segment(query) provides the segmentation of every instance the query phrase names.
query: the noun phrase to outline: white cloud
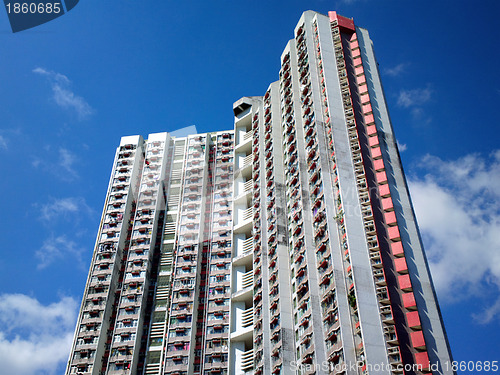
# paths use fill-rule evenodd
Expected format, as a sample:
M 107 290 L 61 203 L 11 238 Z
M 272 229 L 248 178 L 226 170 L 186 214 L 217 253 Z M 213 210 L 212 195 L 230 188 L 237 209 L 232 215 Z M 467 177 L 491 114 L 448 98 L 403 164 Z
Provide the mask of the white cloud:
M 406 108 L 420 106 L 424 104 L 430 100 L 432 95 L 432 90 L 428 87 L 423 89 L 401 90 L 399 94 L 397 104 L 402 107 Z
M 73 168 L 73 164 L 75 163 L 76 159 L 75 155 L 68 150 L 64 148 L 60 148 L 59 151 L 59 165 L 65 169 L 69 174 L 76 177 L 78 175 L 74 169 Z
M 487 159 L 476 154 L 469 155 L 453 161 L 445 161 L 429 155 L 423 159 L 421 167 L 426 173 L 424 178 L 413 178 L 409 180 L 410 187 L 419 225 L 422 233 L 435 285 L 440 296 L 452 302 L 472 298 L 486 300 L 476 304 L 485 306 L 489 298 L 497 296 L 500 292 L 500 188 L 500 151 L 496 151 Z M 483 312 L 478 312 L 477 317 L 490 321 L 496 316 L 500 316 L 500 302 L 498 301 L 492 306 L 486 307 Z
M 10 145 L 12 144 L 12 139 L 21 135 L 22 133 L 21 129 L 19 128 L 0 128 L 0 150 L 8 150 Z
M 41 304 L 37 299 L 21 294 L 1 294 L 0 299 L 0 360 L 2 373 L 13 375 L 53 375 L 67 361 L 73 336 L 78 305 L 73 298 L 63 297 L 60 301 L 46 305 Z
M 7 141 L 1 134 L 0 136 L 0 149 L 5 149 L 6 151 L 8 147 L 7 145 Z
M 41 219 L 45 221 L 50 222 L 54 221 L 57 217 L 68 217 L 68 214 L 73 214 L 84 211 L 90 213 L 91 211 L 90 207 L 86 203 L 84 198 L 80 197 L 70 197 L 66 198 L 57 199 L 51 198 L 49 202 L 46 204 L 41 205 Z
M 404 72 L 409 64 L 405 63 L 401 63 L 391 68 L 387 68 L 384 70 L 385 74 L 391 76 L 395 77 L 400 75 L 400 74 Z
M 85 250 L 79 247 L 75 241 L 71 240 L 65 235 L 61 235 L 56 237 L 53 234 L 51 237 L 45 240 L 41 248 L 35 252 L 35 257 L 39 260 L 38 269 L 43 269 L 47 267 L 57 260 L 60 259 L 64 259 L 68 257 L 73 257 L 78 264 L 83 267 L 82 254 Z
M 70 90 L 71 81 L 64 75 L 38 67 L 31 72 L 44 76 L 48 78 L 51 84 L 53 93 L 53 98 L 57 105 L 65 109 L 69 109 L 75 111 L 79 119 L 81 120 L 91 115 L 94 111 L 90 105 L 86 102 L 84 98 L 80 97 Z
M 57 156 L 53 155 L 56 151 L 52 151 L 50 146 L 48 146 L 43 149 L 50 155 L 44 159 L 39 155 L 33 156 L 33 160 L 30 164 L 35 168 L 40 168 L 52 174 L 61 180 L 69 182 L 80 177 L 74 166 L 78 159 L 73 152 L 65 148 L 61 147 L 57 150 Z
M 469 154 L 457 160 L 445 162 L 436 157 L 430 156 L 426 156 L 422 161 L 426 168 L 432 168 L 435 174 L 443 184 L 449 185 L 449 187 L 455 187 L 465 185 L 470 193 L 485 193 L 484 199 L 492 196 L 500 199 L 500 149 L 490 155 L 488 160 L 482 157 L 478 154 Z
M 73 108 L 77 113 L 80 119 L 85 118 L 93 112 L 90 106 L 83 98 L 76 95 L 71 91 L 56 84 L 53 86 L 54 98 L 58 105 L 64 108 Z
M 33 163 L 31 163 L 34 168 L 37 168 L 43 163 L 41 159 L 37 158 L 36 158 L 31 162 Z
M 407 150 L 407 144 L 399 143 L 401 142 L 397 141 L 397 144 L 399 152 L 403 152 Z
M 53 232 L 58 229 L 59 235 L 50 234 L 45 240 L 40 248 L 35 251 L 35 256 L 39 262 L 37 268 L 42 270 L 57 261 L 71 259 L 84 269 L 85 263 L 83 259 L 84 248 L 79 245 L 77 241 L 87 231 L 81 227 L 82 219 L 93 214 L 93 210 L 88 206 L 84 198 L 80 197 L 69 197 L 57 199 L 51 197 L 48 202 L 44 204 L 36 204 L 35 206 L 40 212 L 39 218 L 48 229 Z M 72 231 L 71 237 L 61 233 L 61 228 L 67 228 Z
M 482 324 L 487 324 L 494 320 L 497 316 L 500 317 L 500 296 L 492 306 L 488 307 L 481 312 L 476 314 L 473 314 L 473 318 L 478 322 Z

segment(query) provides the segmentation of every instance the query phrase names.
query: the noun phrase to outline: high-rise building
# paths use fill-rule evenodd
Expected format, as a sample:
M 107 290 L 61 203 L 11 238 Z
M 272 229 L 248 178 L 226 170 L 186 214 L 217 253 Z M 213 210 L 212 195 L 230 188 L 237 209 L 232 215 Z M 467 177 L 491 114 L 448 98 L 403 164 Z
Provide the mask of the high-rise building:
M 451 374 L 450 353 L 385 102 L 369 32 L 331 11 L 328 16 L 309 11 L 302 15 L 281 57 L 280 80 L 271 84 L 263 97 L 244 97 L 234 104 L 234 130 L 178 137 L 162 133 L 122 138 L 117 150 L 66 374 L 167 374 L 171 375 L 204 374 Z

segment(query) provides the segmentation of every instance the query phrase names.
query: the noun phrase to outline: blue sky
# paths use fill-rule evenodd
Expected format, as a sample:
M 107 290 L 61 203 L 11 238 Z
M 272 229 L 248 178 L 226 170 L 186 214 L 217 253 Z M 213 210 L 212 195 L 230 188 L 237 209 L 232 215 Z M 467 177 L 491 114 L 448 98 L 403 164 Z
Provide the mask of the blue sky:
M 120 136 L 174 130 L 195 124 L 199 132 L 233 128 L 232 103 L 243 96 L 262 95 L 270 83 L 278 79 L 279 57 L 303 11 L 309 9 L 324 13 L 334 9 L 369 30 L 374 43 L 387 99 L 429 259 L 454 359 L 460 361 L 500 361 L 498 338 L 500 323 L 500 155 L 498 110 L 500 91 L 497 17 L 500 10 L 498 1 L 411 1 L 389 0 L 311 1 L 264 2 L 194 1 L 187 2 L 115 1 L 84 0 L 65 16 L 33 29 L 12 35 L 5 11 L 0 12 L 0 196 L 3 211 L 0 268 L 0 360 L 2 371 L 11 375 L 56 374 L 63 373 L 86 278 L 114 154 Z

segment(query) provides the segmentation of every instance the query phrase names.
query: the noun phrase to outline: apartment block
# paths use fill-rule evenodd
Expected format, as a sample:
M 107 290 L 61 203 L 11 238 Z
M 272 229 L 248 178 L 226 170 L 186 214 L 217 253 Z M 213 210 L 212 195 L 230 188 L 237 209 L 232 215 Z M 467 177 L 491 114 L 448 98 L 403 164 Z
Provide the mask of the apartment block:
M 270 84 L 263 96 L 244 97 L 233 104 L 234 122 L 232 130 L 178 137 L 162 133 L 122 138 L 116 154 L 66 374 L 94 375 L 130 374 L 161 375 L 222 374 L 246 375 L 295 374 L 450 374 L 451 356 L 388 113 L 369 32 L 334 12 L 324 15 L 311 11 L 303 13 L 281 56 L 278 80 Z

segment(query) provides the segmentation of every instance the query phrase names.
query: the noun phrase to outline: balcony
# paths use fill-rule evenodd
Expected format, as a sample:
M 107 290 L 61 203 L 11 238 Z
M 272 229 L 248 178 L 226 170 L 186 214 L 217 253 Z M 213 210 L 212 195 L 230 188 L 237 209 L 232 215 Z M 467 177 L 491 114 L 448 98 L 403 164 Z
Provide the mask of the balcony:
M 78 362 L 78 367 L 82 367 L 85 365 L 93 363 L 95 359 L 95 351 L 91 351 L 84 349 L 79 352 L 81 356 L 80 358 L 75 358 L 74 362 Z
M 237 214 L 235 222 L 234 232 L 237 233 L 244 233 L 248 232 L 247 235 L 249 235 L 252 226 L 253 208 L 254 207 L 251 207 L 247 208 L 241 208 L 237 210 Z
M 248 155 L 242 159 L 240 159 L 239 169 L 243 169 L 251 166 L 253 162 L 253 156 L 254 155 L 250 154 Z
M 392 347 L 387 349 L 390 364 L 395 365 L 401 364 L 401 358 L 400 354 L 399 347 L 395 346 L 397 347 Z
M 389 325 L 384 327 L 384 333 L 386 340 L 386 341 L 389 345 L 394 346 L 399 345 L 398 337 L 397 336 L 394 325 Z
M 246 221 L 250 219 L 251 219 L 253 212 L 252 213 L 253 208 L 251 207 L 246 209 L 241 213 L 241 215 L 242 221 Z
M 239 156 L 251 153 L 252 149 L 252 145 L 256 145 L 258 142 L 258 134 L 252 144 L 253 134 L 253 130 L 247 125 L 251 125 L 249 124 L 242 126 L 238 125 L 235 130 L 236 134 L 236 141 L 234 147 L 235 154 Z M 238 157 L 239 161 L 238 168 L 243 168 L 241 161 L 241 158 Z M 248 120 L 251 121 L 250 117 Z
M 240 192 L 239 191 L 239 195 L 247 194 L 252 192 L 253 186 L 253 181 L 251 180 L 249 180 L 244 183 Z
M 383 269 L 379 268 L 380 269 L 375 269 L 373 272 L 374 279 L 377 286 L 386 286 L 387 284 L 384 273 Z
M 253 325 L 253 306 L 242 312 L 241 319 L 241 327 L 243 328 L 252 327 Z
M 243 240 L 237 240 L 236 253 L 235 258 L 232 263 L 238 263 L 238 261 L 249 256 L 253 253 L 253 236 Z
M 245 143 L 250 140 L 252 139 L 253 135 L 253 131 L 251 130 L 245 133 L 241 133 L 240 136 L 240 141 L 239 145 Z
M 252 370 L 253 369 L 254 353 L 253 349 L 249 349 L 251 350 L 246 351 L 241 354 L 241 370 L 244 372 L 248 372 Z
M 233 301 L 245 301 L 250 300 L 252 296 L 253 280 L 253 271 L 251 268 L 248 272 L 235 271 L 235 281 L 234 292 L 232 296 Z M 243 268 L 242 266 L 237 268 Z
M 377 252 L 372 252 L 370 253 L 370 257 L 373 267 L 379 268 L 382 267 L 382 262 L 380 258 L 380 254 L 377 250 Z
M 390 302 L 389 296 L 388 292 L 387 287 L 378 287 L 376 290 L 377 297 L 380 303 L 385 304 L 389 304 Z
M 244 289 L 252 287 L 253 283 L 253 270 L 251 270 L 243 274 L 242 281 L 241 289 Z
M 389 306 L 385 306 L 380 308 L 380 310 L 382 318 L 382 321 L 387 324 L 394 324 L 394 321 L 391 307 Z
M 121 166 L 121 167 L 118 166 L 116 170 L 118 172 L 114 175 L 117 176 L 129 176 L 130 174 L 131 169 L 126 167 Z
M 254 316 L 254 309 L 252 306 L 251 300 L 245 301 L 235 301 L 233 299 L 231 316 L 232 314 L 232 325 L 231 332 L 230 336 L 232 341 L 246 341 L 250 345 L 253 340 Z

